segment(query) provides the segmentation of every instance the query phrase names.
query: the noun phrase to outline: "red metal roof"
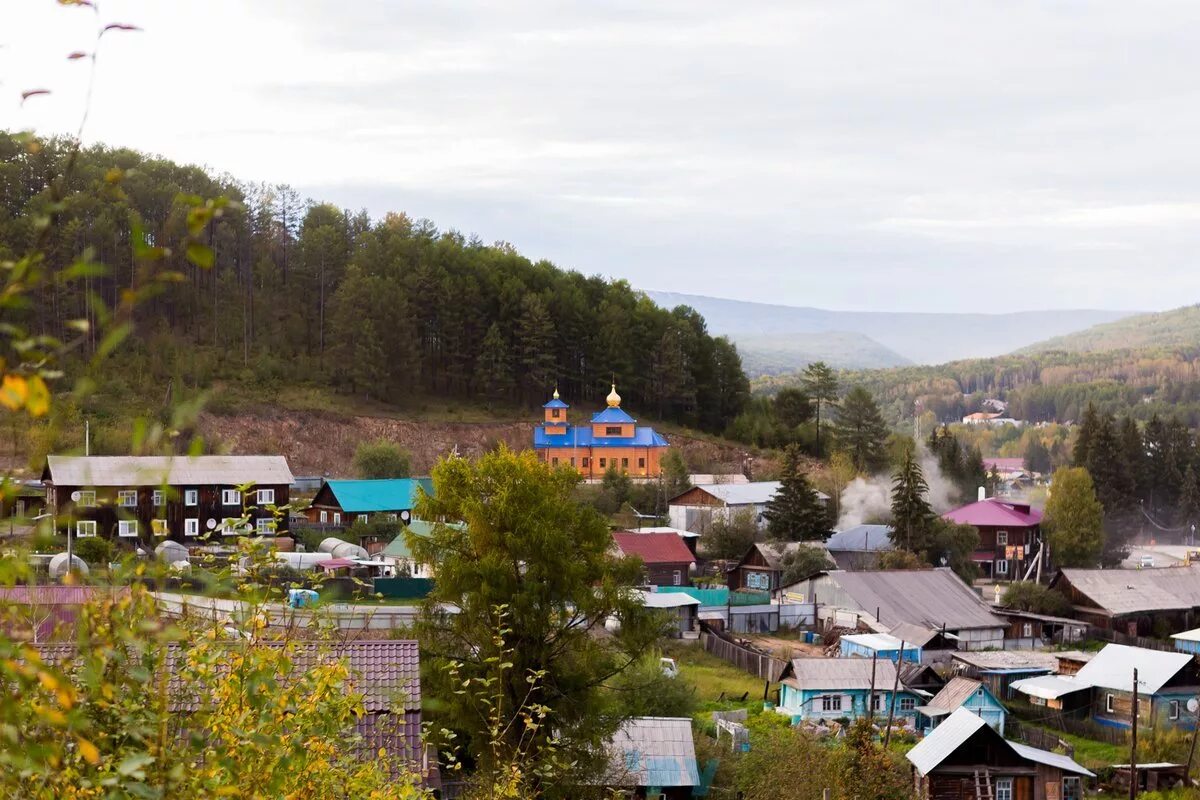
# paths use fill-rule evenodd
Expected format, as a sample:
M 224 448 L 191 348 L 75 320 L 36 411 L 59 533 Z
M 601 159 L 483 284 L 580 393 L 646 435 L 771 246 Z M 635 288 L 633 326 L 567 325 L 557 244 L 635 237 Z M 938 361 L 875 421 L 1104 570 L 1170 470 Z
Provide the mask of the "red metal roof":
M 1042 522 L 1042 512 L 1025 504 L 1020 504 L 993 498 L 989 498 L 950 511 L 942 515 L 943 519 L 961 524 L 990 527 L 1034 527 Z
M 646 564 L 666 564 L 691 563 L 696 559 L 680 536 L 674 533 L 648 533 L 614 532 L 613 537 L 619 549 L 627 556 L 638 556 Z
M 1024 464 L 1024 459 L 1020 457 L 995 457 L 993 458 L 984 458 L 983 461 L 986 468 L 990 470 L 994 468 L 998 470 L 1011 471 L 1022 471 L 1025 469 Z

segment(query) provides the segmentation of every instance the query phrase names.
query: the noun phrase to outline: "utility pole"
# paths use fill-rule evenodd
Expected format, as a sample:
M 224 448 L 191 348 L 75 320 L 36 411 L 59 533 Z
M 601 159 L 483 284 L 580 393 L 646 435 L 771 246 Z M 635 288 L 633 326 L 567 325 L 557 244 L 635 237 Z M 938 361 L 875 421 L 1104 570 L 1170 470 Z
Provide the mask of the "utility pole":
M 1133 671 L 1133 697 L 1131 717 L 1130 777 L 1129 798 L 1133 800 L 1136 798 L 1138 785 L 1137 778 L 1137 740 L 1138 718 L 1138 671 L 1135 667 Z
M 875 694 L 876 670 L 877 652 L 873 651 L 872 656 L 871 671 L 870 690 L 867 703 L 868 707 L 867 711 L 868 721 L 870 725 L 873 721 L 873 714 Z
M 884 749 L 887 750 L 890 742 L 890 737 L 896 702 L 896 694 L 898 690 L 899 678 L 899 663 L 896 664 L 894 683 L 889 705 L 889 711 L 886 729 L 884 739 Z M 903 654 L 905 647 L 905 643 L 901 639 L 900 649 L 900 653 Z

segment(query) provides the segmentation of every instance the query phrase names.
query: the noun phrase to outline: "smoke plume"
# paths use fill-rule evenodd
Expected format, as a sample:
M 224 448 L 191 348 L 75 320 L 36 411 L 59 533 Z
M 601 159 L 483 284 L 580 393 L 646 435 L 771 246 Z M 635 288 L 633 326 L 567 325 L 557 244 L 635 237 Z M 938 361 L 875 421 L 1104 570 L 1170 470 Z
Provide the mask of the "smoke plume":
M 849 483 L 841 493 L 837 529 L 842 530 L 866 523 L 885 523 L 890 521 L 892 481 L 891 475 L 879 474 L 869 478 L 858 477 Z M 929 488 L 927 497 L 934 511 L 940 514 L 954 507 L 958 491 L 954 483 L 945 476 L 938 465 L 936 458 L 922 444 L 918 449 L 918 461 Z

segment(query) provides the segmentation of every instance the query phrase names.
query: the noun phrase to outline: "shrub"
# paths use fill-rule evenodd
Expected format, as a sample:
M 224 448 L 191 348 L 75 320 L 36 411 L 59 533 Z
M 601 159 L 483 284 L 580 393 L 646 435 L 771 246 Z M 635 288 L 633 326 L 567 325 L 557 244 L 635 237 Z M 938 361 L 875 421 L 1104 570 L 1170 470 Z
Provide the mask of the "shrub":
M 74 554 L 90 564 L 107 564 L 112 560 L 113 552 L 113 546 L 109 540 L 98 537 L 88 537 L 75 540 L 73 548 Z

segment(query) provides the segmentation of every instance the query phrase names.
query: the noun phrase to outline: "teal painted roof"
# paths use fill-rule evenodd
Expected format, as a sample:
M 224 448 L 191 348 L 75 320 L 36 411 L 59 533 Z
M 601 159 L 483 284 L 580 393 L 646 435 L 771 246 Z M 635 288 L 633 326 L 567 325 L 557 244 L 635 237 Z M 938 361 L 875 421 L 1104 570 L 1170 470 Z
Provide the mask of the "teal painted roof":
M 415 504 L 419 488 L 423 488 L 428 495 L 434 492 L 431 478 L 404 478 L 400 479 L 357 480 L 329 480 L 326 484 L 345 513 L 363 513 L 397 511 L 412 509 Z
M 382 555 L 399 559 L 411 559 L 412 555 L 405 535 L 406 531 L 420 538 L 426 538 L 432 534 L 436 523 L 414 519 L 383 549 Z M 466 526 L 461 523 L 445 523 L 447 527 L 464 531 Z
M 592 423 L 610 423 L 614 424 L 625 423 L 633 423 L 637 421 L 619 407 L 609 407 L 592 415 Z

